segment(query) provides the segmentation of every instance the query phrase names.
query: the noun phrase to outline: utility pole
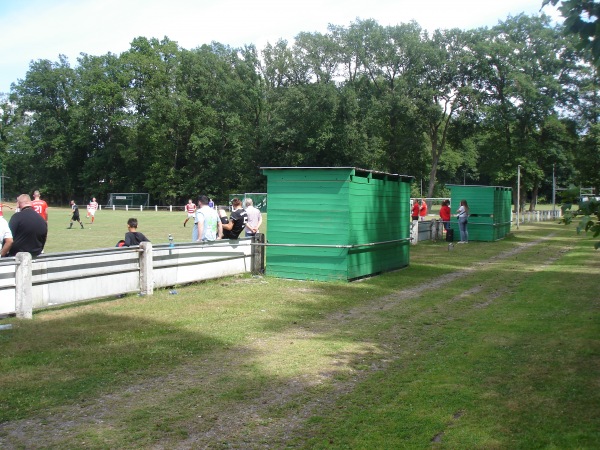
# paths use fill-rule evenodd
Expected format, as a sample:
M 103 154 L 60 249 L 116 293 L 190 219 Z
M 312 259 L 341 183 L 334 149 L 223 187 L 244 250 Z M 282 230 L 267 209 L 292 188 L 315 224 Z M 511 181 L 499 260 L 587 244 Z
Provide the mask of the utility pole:
M 552 175 L 553 181 L 552 179 L 553 184 L 552 191 L 552 198 L 553 210 L 552 208 L 553 214 L 553 218 L 557 217 L 556 216 L 556 212 L 555 211 L 556 207 L 555 202 L 556 182 L 555 173 L 555 164 L 553 164 L 553 170 Z
M 516 207 L 517 211 L 517 229 L 519 229 L 520 215 L 520 173 L 521 165 L 518 165 L 517 178 L 517 203 Z

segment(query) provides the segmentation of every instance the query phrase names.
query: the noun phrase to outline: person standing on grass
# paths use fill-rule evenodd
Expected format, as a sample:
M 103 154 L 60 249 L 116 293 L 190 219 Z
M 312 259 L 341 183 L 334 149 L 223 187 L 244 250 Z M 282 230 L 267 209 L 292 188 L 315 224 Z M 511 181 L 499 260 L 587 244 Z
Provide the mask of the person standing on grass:
M 468 243 L 468 232 L 467 228 L 469 212 L 469 208 L 466 200 L 461 200 L 459 209 L 457 211 L 457 215 L 459 227 L 460 235 L 460 241 L 457 243 Z
M 425 220 L 427 215 L 428 209 L 427 203 L 425 199 L 421 199 L 421 204 L 419 212 L 420 220 L 423 221 Z
M 127 223 L 128 232 L 125 235 L 124 246 L 128 247 L 138 245 L 142 242 L 150 242 L 148 238 L 142 233 L 137 231 L 138 223 L 137 218 L 130 218 Z
M 189 199 L 187 205 L 185 206 L 185 210 L 187 214 L 187 217 L 183 224 L 184 226 L 185 227 L 190 218 L 194 218 L 196 210 L 197 209 L 195 203 L 193 203 L 192 199 Z
M 29 252 L 34 258 L 42 253 L 47 239 L 48 227 L 47 223 L 32 207 L 32 202 L 29 194 L 21 194 L 17 199 L 17 206 L 20 211 L 12 216 L 9 223 L 9 227 L 13 238 L 13 242 L 8 253 L 9 256 L 14 256 L 20 252 Z
M 450 224 L 451 215 L 450 202 L 449 200 L 444 200 L 440 209 L 439 216 L 440 214 L 440 219 L 442 220 L 443 224 L 445 230 L 448 231 Z
M 39 190 L 35 190 L 33 194 L 34 199 L 31 203 L 34 210 L 48 223 L 48 215 L 47 210 L 48 206 L 46 202 L 40 198 L 40 194 Z
M 414 199 L 412 210 L 411 217 L 413 221 L 418 221 L 419 219 L 420 206 L 420 202 L 418 199 Z
M 201 195 L 198 200 L 198 204 L 199 208 L 196 212 L 196 216 L 197 234 L 196 241 L 212 241 L 216 240 L 218 236 L 222 236 L 222 225 L 217 213 L 215 210 L 209 207 L 209 198 L 205 195 Z
M 75 204 L 74 200 L 71 200 L 70 205 L 71 205 L 72 213 L 70 221 L 70 226 L 67 228 L 72 230 L 73 222 L 76 221 L 80 224 L 82 230 L 83 228 L 84 230 L 84 226 L 80 219 L 80 217 L 78 205 Z
M 88 213 L 88 217 L 92 217 L 91 218 L 92 225 L 94 223 L 95 219 L 95 214 L 97 210 L 99 205 L 98 204 L 95 197 L 94 196 L 88 205 L 87 209 Z
M 250 237 L 255 236 L 259 229 L 262 223 L 262 216 L 260 210 L 253 206 L 253 201 L 251 198 L 247 198 L 245 202 L 246 208 L 247 217 L 247 221 L 245 229 L 245 236 Z

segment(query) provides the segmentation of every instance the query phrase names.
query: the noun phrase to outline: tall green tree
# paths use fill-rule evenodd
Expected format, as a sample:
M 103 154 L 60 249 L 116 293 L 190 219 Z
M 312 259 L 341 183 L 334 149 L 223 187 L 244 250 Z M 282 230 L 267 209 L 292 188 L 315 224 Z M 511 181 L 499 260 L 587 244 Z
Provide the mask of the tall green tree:
M 127 190 L 128 168 L 127 155 L 132 154 L 131 146 L 132 126 L 134 120 L 132 112 L 127 109 L 127 93 L 130 81 L 119 57 L 109 53 L 101 56 L 95 56 L 84 54 L 78 59 L 77 76 L 78 106 L 75 119 L 78 125 L 75 141 L 77 145 L 85 149 L 85 158 L 80 173 L 80 177 L 86 198 L 96 197 L 101 201 L 106 201 L 109 193 Z
M 543 127 L 558 111 L 559 106 L 565 104 L 565 94 L 560 81 L 561 72 L 569 70 L 569 66 L 575 63 L 569 50 L 569 44 L 556 27 L 552 27 L 548 16 L 532 17 L 521 15 L 508 19 L 491 29 L 480 30 L 480 39 L 474 41 L 473 48 L 478 62 L 477 67 L 484 118 L 481 124 L 481 171 L 491 183 L 512 183 L 516 188 L 516 165 L 522 165 L 522 187 L 535 193 L 539 188 L 541 182 L 552 169 L 552 162 L 544 157 L 545 149 L 541 140 Z
M 598 67 L 600 67 L 600 24 L 598 21 L 600 18 L 600 3 L 594 0 L 543 0 L 542 7 L 551 4 L 555 6 L 560 2 L 559 10 L 565 19 L 564 25 L 564 29 L 566 33 L 577 35 L 579 38 L 579 43 L 578 47 L 583 50 L 589 53 L 591 62 Z
M 30 182 L 33 186 L 28 191 L 38 188 L 44 191 L 47 197 L 59 201 L 65 201 L 76 192 L 80 186 L 78 181 L 79 171 L 84 158 L 79 147 L 74 142 L 74 131 L 78 126 L 73 121 L 73 111 L 77 108 L 75 84 L 75 73 L 65 56 L 60 55 L 58 63 L 47 60 L 32 61 L 24 79 L 14 85 L 10 98 L 17 106 L 17 113 L 23 122 L 28 124 L 27 137 L 29 145 L 21 142 L 22 146 L 31 146 L 34 156 L 29 165 L 32 171 Z

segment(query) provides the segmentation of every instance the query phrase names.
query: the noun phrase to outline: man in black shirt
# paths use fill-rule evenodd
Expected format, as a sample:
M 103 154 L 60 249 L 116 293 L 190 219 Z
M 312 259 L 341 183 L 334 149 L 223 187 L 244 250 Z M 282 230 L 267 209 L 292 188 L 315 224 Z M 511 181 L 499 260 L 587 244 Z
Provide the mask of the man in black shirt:
M 223 210 L 219 211 L 220 218 L 222 223 L 223 233 L 223 239 L 237 239 L 239 235 L 244 229 L 247 222 L 247 213 L 242 207 L 241 201 L 237 198 L 233 198 L 232 203 L 233 210 L 229 218 Z
M 83 228 L 84 230 L 84 226 L 80 219 L 80 216 L 78 206 L 72 199 L 70 203 L 71 204 L 72 212 L 72 216 L 71 216 L 69 229 L 72 229 L 73 223 L 75 221 L 77 221 L 80 225 L 82 230 Z
M 10 219 L 9 226 L 13 235 L 13 243 L 8 256 L 14 256 L 20 252 L 29 252 L 34 258 L 42 253 L 44 246 L 46 242 L 48 229 L 46 221 L 32 208 L 31 197 L 27 194 L 22 194 L 17 199 L 17 205 L 20 210 L 20 212 L 14 214 Z

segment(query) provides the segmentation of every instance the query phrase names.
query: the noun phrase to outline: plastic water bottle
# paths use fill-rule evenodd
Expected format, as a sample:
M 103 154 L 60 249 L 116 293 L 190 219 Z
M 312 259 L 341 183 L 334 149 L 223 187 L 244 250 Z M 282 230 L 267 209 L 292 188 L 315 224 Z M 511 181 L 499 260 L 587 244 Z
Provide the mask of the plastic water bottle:
M 174 248 L 174 240 L 172 234 L 169 234 L 168 236 L 169 242 L 169 246 L 170 248 Z

